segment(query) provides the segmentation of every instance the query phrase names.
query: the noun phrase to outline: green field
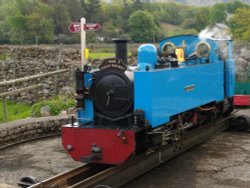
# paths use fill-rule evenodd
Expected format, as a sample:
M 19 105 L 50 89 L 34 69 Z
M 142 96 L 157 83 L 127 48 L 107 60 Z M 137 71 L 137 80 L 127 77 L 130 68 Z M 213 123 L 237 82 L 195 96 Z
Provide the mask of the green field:
M 27 104 L 21 104 L 8 101 L 7 104 L 7 115 L 8 121 L 12 121 L 20 119 L 23 119 L 31 116 L 31 109 L 29 105 Z M 0 123 L 3 123 L 3 103 L 1 99 L 0 102 Z
M 113 57 L 115 56 L 115 53 L 109 52 L 90 52 L 89 55 L 89 59 L 103 59 Z
M 45 106 L 49 106 L 50 110 L 50 115 L 55 116 L 53 115 L 58 115 L 62 110 L 66 110 L 71 107 L 75 106 L 75 100 L 70 98 L 59 96 L 57 96 L 52 99 L 44 100 L 36 103 L 31 106 L 27 104 L 19 103 L 17 103 L 9 101 L 7 103 L 7 120 L 8 122 L 26 118 L 32 116 L 39 117 L 41 116 L 40 111 L 41 107 Z M 3 123 L 4 116 L 3 107 L 3 103 L 1 99 L 0 102 L 0 123 Z

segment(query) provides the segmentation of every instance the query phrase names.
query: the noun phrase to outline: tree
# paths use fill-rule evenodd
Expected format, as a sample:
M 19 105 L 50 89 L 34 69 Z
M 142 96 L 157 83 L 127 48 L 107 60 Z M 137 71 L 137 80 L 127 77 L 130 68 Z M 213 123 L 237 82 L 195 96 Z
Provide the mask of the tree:
M 132 4 L 130 6 L 131 11 L 134 12 L 139 10 L 143 10 L 145 8 L 143 6 L 145 5 L 140 1 L 142 0 L 132 0 Z
M 169 3 L 161 2 L 153 3 L 149 0 L 113 0 L 109 1 L 93 0 L 0 0 L 0 43 L 9 43 L 22 44 L 35 43 L 37 38 L 39 43 L 62 42 L 70 43 L 79 42 L 79 36 L 70 34 L 68 28 L 71 21 L 79 21 L 80 17 L 85 17 L 88 23 L 92 22 L 96 22 L 100 23 L 102 27 L 98 33 L 89 33 L 87 38 L 96 41 L 96 38 L 101 36 L 108 40 L 113 37 L 123 36 L 127 37 L 129 34 L 135 42 L 145 42 L 160 39 L 163 35 L 162 29 L 167 25 L 165 34 L 192 33 L 199 31 L 211 24 L 222 22 L 228 22 L 228 19 L 232 17 L 230 24 L 235 39 L 248 40 L 250 30 L 248 24 L 249 21 L 247 12 L 241 8 L 249 9 L 249 5 L 243 3 L 238 0 L 217 4 L 212 7 L 193 7 L 173 2 Z M 239 15 L 240 10 L 244 15 Z
M 163 22 L 175 25 L 178 25 L 182 23 L 182 19 L 180 14 L 182 11 L 182 6 L 178 4 L 172 3 L 168 3 L 162 6 L 162 10 L 161 13 L 162 13 L 161 17 L 161 21 L 163 21 Z
M 87 21 L 90 22 L 97 22 L 98 18 L 99 20 L 100 10 L 101 10 L 100 7 L 100 0 L 89 0 L 86 6 L 87 17 Z
M 79 0 L 81 1 L 75 0 L 65 0 L 64 3 L 65 1 L 65 6 L 69 15 L 71 19 L 71 21 L 75 21 L 75 22 L 79 21 L 81 17 L 86 16 L 84 8 L 85 4 L 84 0 Z
M 7 2 L 1 2 L 0 7 L 0 44 L 3 44 L 10 43 L 10 37 L 12 34 L 10 30 L 12 29 L 10 28 L 14 26 L 12 25 L 14 24 L 10 23 L 10 18 L 11 14 L 12 16 L 18 13 L 19 10 L 17 8 L 14 3 L 10 1 L 5 1 Z
M 50 16 L 53 20 L 54 25 L 55 23 L 55 27 L 54 34 L 56 35 L 68 33 L 68 26 L 70 22 L 70 18 L 69 13 L 66 7 L 65 3 L 62 2 L 62 0 L 52 0 L 48 1 L 48 7 L 49 5 L 52 9 L 52 11 L 50 15 L 47 16 Z
M 10 38 L 10 42 L 20 44 L 37 43 L 35 42 L 44 43 L 48 43 L 52 42 L 53 38 L 54 30 L 54 25 L 50 15 L 51 15 L 52 9 L 47 5 L 38 1 L 33 1 L 33 2 L 26 0 L 18 0 L 16 4 L 14 4 L 16 8 L 16 12 L 8 17 L 7 21 L 9 24 L 9 29 L 11 33 Z
M 86 5 L 85 0 L 78 0 L 80 1 L 81 11 L 81 17 L 86 17 Z
M 24 16 L 19 12 L 17 12 L 17 13 L 11 16 L 8 21 L 10 25 L 10 30 L 11 34 L 10 36 L 10 40 L 12 43 L 23 44 L 25 43 L 27 36 L 27 32 L 26 23 L 27 21 L 25 16 Z
M 185 19 L 181 25 L 183 28 L 187 29 L 191 29 L 196 27 L 196 22 L 195 18 L 188 18 L 186 19 Z
M 223 23 L 225 23 L 226 22 L 227 14 L 225 6 L 225 4 L 221 3 L 217 3 L 219 4 L 215 4 L 212 8 L 210 12 L 210 24 Z
M 27 42 L 31 43 L 35 43 L 35 41 L 39 43 L 50 43 L 53 41 L 54 27 L 53 20 L 49 19 L 47 19 L 38 12 L 34 12 L 28 16 L 27 17 L 27 23 L 29 30 L 29 37 L 27 41 Z
M 195 17 L 196 23 L 194 27 L 197 31 L 201 31 L 203 29 L 207 26 L 209 25 L 209 21 L 208 17 L 209 13 L 209 9 L 204 7 L 203 7 L 199 9 Z
M 245 8 L 250 7 L 246 4 L 245 4 L 238 0 L 234 0 L 234 1 L 226 3 L 225 6 L 228 13 L 233 13 L 239 8 Z
M 240 8 L 236 10 L 234 15 L 233 15 L 229 21 L 229 25 L 230 27 L 234 38 L 242 40 L 250 41 L 250 8 Z
M 129 18 L 129 33 L 131 37 L 131 39 L 135 42 L 152 42 L 153 39 L 159 35 L 159 29 L 155 23 L 153 17 L 150 13 L 143 11 L 135 11 Z

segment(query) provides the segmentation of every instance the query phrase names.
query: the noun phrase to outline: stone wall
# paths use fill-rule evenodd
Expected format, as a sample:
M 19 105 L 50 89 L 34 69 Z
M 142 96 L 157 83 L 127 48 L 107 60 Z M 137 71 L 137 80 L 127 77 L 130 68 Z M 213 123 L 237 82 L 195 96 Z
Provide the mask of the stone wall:
M 241 81 L 250 81 L 250 50 L 245 49 L 247 48 L 242 48 L 238 53 L 236 57 L 235 58 L 235 66 L 236 76 L 236 80 Z
M 69 72 L 56 76 L 43 78 L 23 83 L 15 84 L 6 88 L 0 88 L 0 92 L 9 91 L 41 83 L 44 84 L 44 87 L 31 91 L 21 93 L 11 98 L 13 101 L 20 102 L 34 103 L 40 100 L 51 97 L 60 92 L 61 88 L 66 87 L 64 86 L 74 87 L 74 70 L 80 66 L 81 59 L 80 54 L 80 46 L 44 46 L 16 46 L 2 45 L 0 48 L 0 82 L 7 80 L 11 80 L 28 76 L 49 72 L 61 69 L 69 69 Z M 237 80 L 243 80 L 250 79 L 250 56 L 249 46 L 240 43 L 234 45 L 234 55 L 236 62 L 236 72 Z M 104 46 L 110 50 L 114 50 L 114 45 L 110 43 L 110 46 Z M 132 47 L 136 49 L 138 45 Z
M 250 81 L 250 43 L 242 42 L 234 42 L 233 51 L 233 57 L 235 61 L 235 65 L 236 79 L 238 81 Z
M 0 129 L 0 149 L 4 148 L 7 146 L 17 143 L 47 136 L 51 135 L 60 134 L 61 132 L 61 126 L 69 123 L 69 119 L 71 119 L 67 116 L 50 116 L 52 117 L 32 118 L 26 119 L 8 123 L 1 124 Z
M 24 102 L 33 103 L 45 98 L 48 98 L 58 93 L 62 87 L 67 86 L 74 86 L 74 70 L 80 66 L 80 55 L 79 48 L 64 48 L 64 46 L 53 46 L 55 47 L 41 46 L 37 47 L 37 46 L 22 47 L 16 46 L 0 46 L 0 82 L 7 80 L 11 80 L 15 79 L 34 75 L 58 70 L 63 69 L 69 69 L 68 73 L 50 77 L 42 78 L 22 83 L 15 84 L 6 88 L 0 88 L 0 93 L 5 91 L 9 91 L 41 83 L 45 86 L 42 88 L 27 92 L 21 93 L 14 97 L 14 100 L 18 102 Z

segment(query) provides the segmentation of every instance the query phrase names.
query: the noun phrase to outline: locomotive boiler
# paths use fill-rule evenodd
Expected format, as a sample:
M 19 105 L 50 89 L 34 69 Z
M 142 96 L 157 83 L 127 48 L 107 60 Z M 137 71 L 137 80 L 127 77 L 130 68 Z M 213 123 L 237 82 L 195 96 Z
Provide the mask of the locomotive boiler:
M 159 146 L 171 144 L 177 141 L 186 133 L 198 127 L 203 126 L 223 116 L 227 116 L 233 110 L 234 80 L 234 61 L 232 57 L 232 40 L 216 40 L 190 35 L 181 35 L 162 40 L 159 45 L 159 50 L 152 44 L 143 44 L 138 49 L 137 66 L 127 66 L 127 39 L 116 39 L 116 57 L 104 59 L 97 70 L 85 65 L 84 71 L 76 70 L 76 77 L 77 109 L 76 120 L 70 124 L 62 127 L 62 142 L 64 147 L 74 160 L 89 163 L 120 164 L 140 153 Z

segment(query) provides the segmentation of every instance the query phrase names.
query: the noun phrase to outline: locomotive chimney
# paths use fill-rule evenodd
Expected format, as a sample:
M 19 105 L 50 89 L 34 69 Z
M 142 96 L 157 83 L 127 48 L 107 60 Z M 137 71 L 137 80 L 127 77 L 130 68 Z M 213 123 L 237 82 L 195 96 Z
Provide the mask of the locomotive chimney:
M 126 39 L 118 38 L 113 38 L 115 39 L 111 39 L 115 42 L 116 46 L 116 58 L 120 59 L 124 62 L 123 63 L 127 65 L 127 42 L 130 40 Z

